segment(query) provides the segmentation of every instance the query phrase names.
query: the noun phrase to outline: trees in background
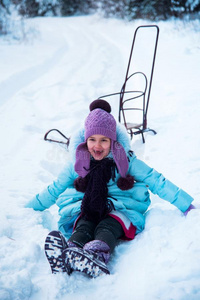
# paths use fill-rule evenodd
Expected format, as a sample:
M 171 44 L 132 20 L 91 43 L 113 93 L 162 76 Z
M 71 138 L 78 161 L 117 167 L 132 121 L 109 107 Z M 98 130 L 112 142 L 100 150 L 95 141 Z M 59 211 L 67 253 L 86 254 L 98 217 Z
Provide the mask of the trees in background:
M 200 8 L 200 0 L 127 0 L 0 0 L 0 34 L 6 34 L 9 30 L 9 26 L 13 15 L 17 15 L 23 17 L 52 16 L 67 16 L 84 15 L 99 12 L 105 17 L 114 17 L 131 20 L 138 18 L 143 18 L 155 21 L 160 20 L 166 20 L 171 17 L 181 18 L 187 15 L 199 16 Z
M 160 1 L 154 0 L 130 0 L 129 3 L 128 8 L 128 12 L 129 10 L 128 16 L 130 19 L 139 18 L 146 18 L 152 20 L 165 20 L 171 17 L 178 17 L 180 18 L 188 14 L 194 14 L 199 12 L 200 10 L 200 0 L 158 0 Z

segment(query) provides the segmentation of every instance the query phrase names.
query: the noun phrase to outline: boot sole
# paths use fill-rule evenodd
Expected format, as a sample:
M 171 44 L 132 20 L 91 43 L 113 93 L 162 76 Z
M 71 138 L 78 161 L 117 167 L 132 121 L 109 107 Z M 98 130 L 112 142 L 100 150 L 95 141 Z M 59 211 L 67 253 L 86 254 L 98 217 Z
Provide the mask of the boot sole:
M 101 275 L 106 274 L 110 274 L 110 273 L 106 265 L 98 259 L 92 254 L 91 254 L 87 251 L 80 248 L 72 247 L 74 248 L 68 248 L 64 250 L 65 258 L 65 264 L 68 269 L 72 269 L 73 271 L 77 271 L 82 272 L 93 278 L 95 278 Z
M 65 239 L 59 231 L 51 231 L 46 238 L 45 243 L 44 250 L 45 248 L 45 254 L 48 260 L 53 274 L 56 274 L 60 272 L 65 272 L 69 274 L 70 272 L 71 271 L 66 268 L 65 261 L 63 255 L 63 251 L 67 246 Z

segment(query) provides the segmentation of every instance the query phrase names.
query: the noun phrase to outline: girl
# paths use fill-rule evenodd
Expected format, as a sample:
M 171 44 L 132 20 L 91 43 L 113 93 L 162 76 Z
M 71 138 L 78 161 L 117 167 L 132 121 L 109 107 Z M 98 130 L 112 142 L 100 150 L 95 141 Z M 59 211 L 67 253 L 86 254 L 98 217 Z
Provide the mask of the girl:
M 61 217 L 58 223 L 59 231 L 51 231 L 45 240 L 45 252 L 53 273 L 62 272 L 82 271 L 90 276 L 95 277 L 103 273 L 109 274 L 107 263 L 119 239 L 131 240 L 144 229 L 145 219 L 145 213 L 150 204 L 149 190 L 163 199 L 168 201 L 185 213 L 194 207 L 191 203 L 194 199 L 184 191 L 176 186 L 162 175 L 137 158 L 130 148 L 129 136 L 124 128 L 118 124 L 110 113 L 111 109 L 109 103 L 103 100 L 94 100 L 90 106 L 90 112 L 85 121 L 85 127 L 70 143 L 71 151 L 75 151 L 74 160 L 69 162 L 56 181 L 30 201 L 26 206 L 39 210 L 44 210 L 56 203 L 59 207 L 59 213 Z

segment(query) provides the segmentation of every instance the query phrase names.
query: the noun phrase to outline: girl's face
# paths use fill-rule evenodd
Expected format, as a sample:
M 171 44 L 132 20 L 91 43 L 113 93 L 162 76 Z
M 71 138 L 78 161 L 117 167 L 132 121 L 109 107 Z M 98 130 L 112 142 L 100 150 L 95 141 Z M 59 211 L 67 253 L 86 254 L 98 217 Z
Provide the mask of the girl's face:
M 102 135 L 96 134 L 98 135 L 93 135 L 88 138 L 87 140 L 87 144 L 88 150 L 95 160 L 101 160 L 106 157 L 109 153 L 110 152 L 111 142 L 109 138 Z

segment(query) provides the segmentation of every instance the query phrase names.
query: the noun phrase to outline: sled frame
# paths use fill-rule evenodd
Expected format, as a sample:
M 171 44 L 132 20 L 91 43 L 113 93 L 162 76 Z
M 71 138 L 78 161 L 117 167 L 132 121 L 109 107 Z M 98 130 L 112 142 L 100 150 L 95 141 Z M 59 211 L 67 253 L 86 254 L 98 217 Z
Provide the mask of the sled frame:
M 60 130 L 56 129 L 51 129 L 45 133 L 44 138 L 45 141 L 53 142 L 61 144 L 65 144 L 67 147 L 68 148 L 70 142 L 70 138 L 66 137 Z M 53 139 L 52 139 L 48 137 L 51 132 L 52 132 L 55 131 L 65 139 L 66 139 L 66 142 Z
M 159 27 L 156 25 L 141 25 L 136 28 L 133 38 L 127 69 L 125 79 L 120 92 L 110 94 L 99 97 L 98 99 L 102 99 L 107 97 L 119 95 L 119 110 L 118 119 L 121 124 L 123 118 L 124 127 L 125 126 L 132 139 L 133 135 L 141 134 L 143 143 L 145 144 L 144 133 L 150 131 L 156 134 L 156 131 L 147 127 L 147 115 L 149 103 L 152 84 L 155 62 L 159 33 Z M 147 76 L 142 72 L 138 71 L 131 74 L 129 74 L 135 43 L 138 31 L 147 28 L 156 28 L 156 35 L 154 47 L 152 63 L 149 81 L 149 86 L 148 83 Z M 46 141 L 64 144 L 68 147 L 70 142 L 70 138 L 66 137 L 60 130 L 56 129 L 52 129 L 45 133 L 44 140 Z M 128 91 L 126 89 L 127 81 L 134 77 L 139 75 L 139 76 L 143 77 L 145 84 L 143 90 L 138 91 L 134 90 Z M 126 110 L 142 110 L 142 115 L 143 115 L 141 123 L 137 124 L 128 123 L 126 119 Z M 142 102 L 142 109 L 135 107 L 136 108 L 128 107 L 124 107 L 124 104 L 129 101 L 133 101 L 141 96 Z M 49 138 L 48 136 L 51 131 L 57 131 L 66 141 L 66 142 L 61 141 Z M 123 99 L 125 94 L 136 94 L 127 99 Z
M 119 122 L 123 122 L 126 128 L 132 139 L 133 135 L 141 134 L 143 143 L 145 143 L 144 133 L 150 131 L 156 134 L 156 131 L 147 127 L 147 115 L 149 104 L 152 84 L 154 69 L 157 49 L 159 34 L 159 27 L 156 25 L 141 25 L 136 28 L 133 39 L 130 54 L 124 83 L 121 89 L 119 103 L 119 111 L 118 118 Z M 155 40 L 154 44 L 153 55 L 150 74 L 148 83 L 147 76 L 142 72 L 137 72 L 130 74 L 130 67 L 133 57 L 135 43 L 137 36 L 138 31 L 141 30 L 149 29 L 151 28 L 157 29 L 156 30 Z M 126 106 L 128 101 L 133 101 L 139 97 L 141 98 L 143 103 L 142 108 L 143 115 L 142 120 L 140 124 L 129 123 L 127 122 L 126 113 L 127 110 L 142 110 L 140 109 Z M 144 89 L 141 91 L 130 91 L 130 93 L 137 93 L 137 95 L 127 99 L 124 99 L 125 94 L 127 93 L 126 88 L 127 82 L 134 76 L 139 74 L 144 77 L 145 83 Z M 139 92 L 139 96 L 138 95 Z

